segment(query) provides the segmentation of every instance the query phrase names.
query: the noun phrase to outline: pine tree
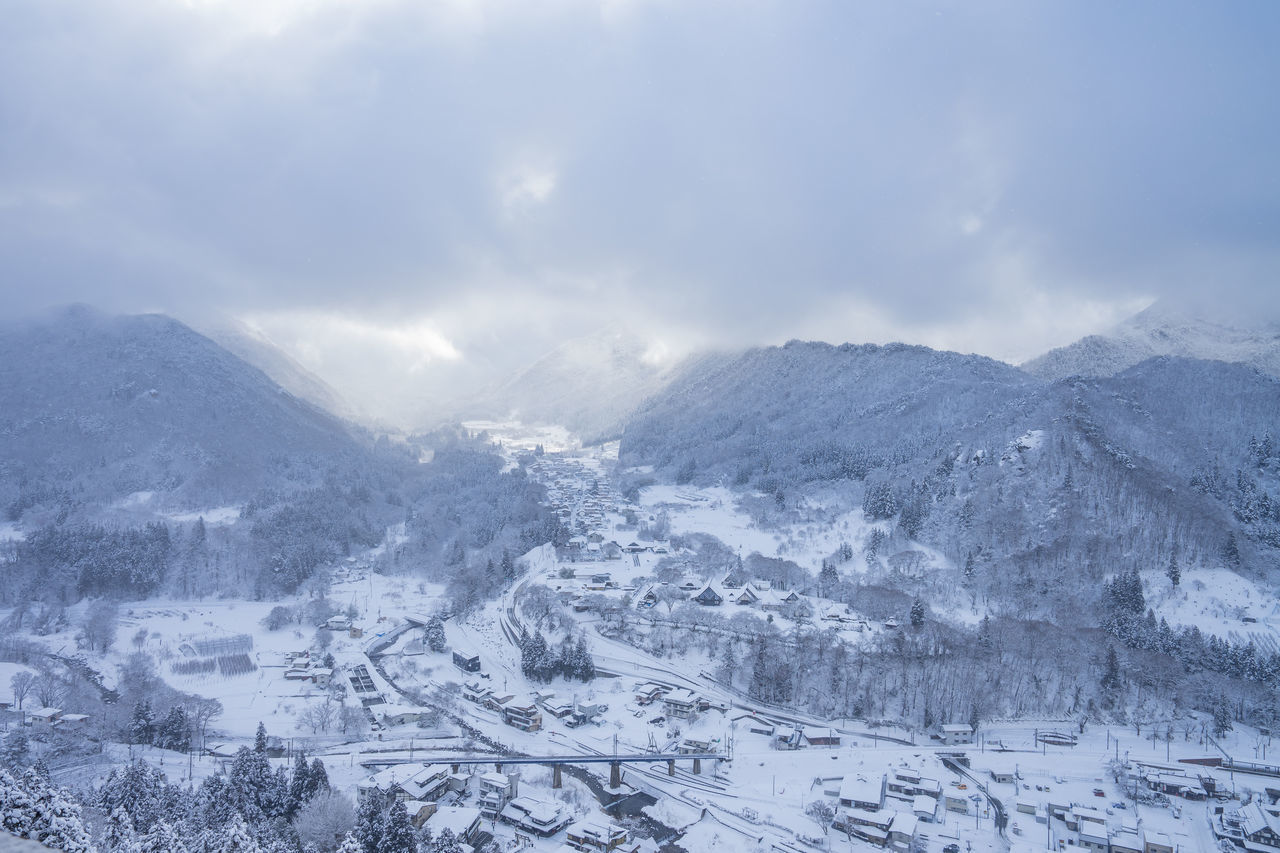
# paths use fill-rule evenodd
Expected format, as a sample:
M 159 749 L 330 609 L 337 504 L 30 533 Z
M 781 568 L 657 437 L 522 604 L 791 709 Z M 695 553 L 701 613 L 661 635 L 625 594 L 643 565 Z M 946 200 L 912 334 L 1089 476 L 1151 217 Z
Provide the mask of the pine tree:
M 377 789 L 369 791 L 359 805 L 354 833 L 355 838 L 359 841 L 365 853 L 379 853 L 378 848 L 386 822 L 386 806 L 385 795 Z
M 963 570 L 962 585 L 967 589 L 972 589 L 976 581 L 976 563 L 974 554 L 971 550 L 967 555 Z
M 436 837 L 432 843 L 431 849 L 432 853 L 463 853 L 463 849 L 452 830 L 447 827 L 441 831 L 440 835 Z
M 910 623 L 913 630 L 920 630 L 923 626 L 925 621 L 926 609 L 922 600 L 918 597 L 913 600 L 910 611 Z
M 109 815 L 103 835 L 103 843 L 105 850 L 114 853 L 140 853 L 140 848 L 131 817 L 123 807 L 116 807 Z
M 1226 565 L 1233 567 L 1239 567 L 1241 559 L 1237 542 L 1234 532 L 1231 532 L 1223 546 L 1222 553 L 1223 559 Z
M 1170 558 L 1166 573 L 1173 587 L 1178 587 L 1180 583 L 1181 571 L 1178 562 L 1176 548 Z
M 1101 680 L 1101 686 L 1104 691 L 1112 692 L 1118 689 L 1120 685 L 1120 668 L 1118 656 L 1114 647 L 1109 645 L 1105 665 L 1104 673 Z
M 310 767 L 303 752 L 299 751 L 296 757 L 288 789 L 286 814 L 291 818 L 296 815 L 297 811 L 309 798 L 309 793 L 311 789 Z
M 136 703 L 133 710 L 129 727 L 129 742 L 136 745 L 151 744 L 154 738 L 155 728 L 154 716 L 151 707 L 150 702 L 144 699 L 140 702 Z
M 308 800 L 322 792 L 328 791 L 331 787 L 325 766 L 321 759 L 317 757 L 311 761 L 306 800 Z
M 438 615 L 431 616 L 425 629 L 425 639 L 430 650 L 437 653 L 444 652 L 447 648 L 447 640 L 443 623 Z
M 140 853 L 187 853 L 188 849 L 173 827 L 167 821 L 160 820 L 155 823 L 150 832 L 143 836 L 140 842 Z
M 378 853 L 416 853 L 416 841 L 412 825 L 409 819 L 406 807 L 402 801 L 396 800 L 389 810 L 383 830 L 379 840 Z
M 831 593 L 839 583 L 839 575 L 833 562 L 825 558 L 822 563 L 822 567 L 818 578 L 819 582 L 820 594 L 824 597 L 829 597 Z
M 255 736 L 254 751 L 260 753 L 265 753 L 267 749 L 268 741 L 267 733 L 264 724 L 260 721 L 257 728 Z
M 213 853 L 262 853 L 261 848 L 254 839 L 245 820 L 240 814 L 236 813 L 231 820 L 224 828 L 217 839 Z
M 337 853 L 364 853 L 365 849 L 364 847 L 352 832 L 347 832 L 336 852 Z
M 156 745 L 166 749 L 178 751 L 184 751 L 188 749 L 190 744 L 190 723 L 185 710 L 181 705 L 176 705 L 170 711 L 158 728 L 156 739 Z
M 509 551 L 504 549 L 502 553 L 500 564 L 503 579 L 507 584 L 514 580 L 516 576 L 516 568 L 515 563 Z

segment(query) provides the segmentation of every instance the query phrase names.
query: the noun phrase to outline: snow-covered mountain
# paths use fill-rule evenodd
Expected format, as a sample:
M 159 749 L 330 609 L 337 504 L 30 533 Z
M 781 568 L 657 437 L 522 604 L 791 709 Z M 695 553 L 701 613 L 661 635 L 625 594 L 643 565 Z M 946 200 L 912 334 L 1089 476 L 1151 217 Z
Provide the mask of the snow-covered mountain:
M 588 440 L 616 434 L 623 419 L 645 399 L 663 388 L 677 372 L 672 361 L 655 355 L 649 342 L 620 326 L 610 325 L 562 344 L 492 388 L 459 407 L 463 417 L 513 418 L 528 424 L 560 424 Z
M 1052 380 L 1073 376 L 1101 377 L 1114 375 L 1149 358 L 1157 356 L 1176 356 L 1247 364 L 1273 376 L 1280 377 L 1280 324 L 1243 324 L 1238 320 L 1211 317 L 1202 312 L 1196 314 L 1157 303 L 1103 334 L 1088 336 L 1068 346 L 1052 350 L 1023 364 L 1023 370 L 1043 379 Z
M 176 505 L 211 506 L 247 499 L 260 489 L 291 481 L 302 484 L 326 468 L 369 459 L 369 440 L 327 412 L 281 388 L 259 370 L 178 321 L 162 315 L 109 316 L 83 306 L 61 310 L 40 320 L 0 327 L 0 401 L 0 503 L 15 521 L 31 511 L 99 506 L 134 494 L 164 494 Z
M 748 500 L 770 499 L 758 511 L 786 516 L 814 500 L 861 508 L 896 530 L 895 550 L 917 540 L 945 554 L 954 566 L 974 560 L 977 584 L 1004 607 L 1057 619 L 1076 606 L 1093 606 L 1104 576 L 1127 566 L 1161 572 L 1175 552 L 1186 565 L 1231 566 L 1264 578 L 1280 567 L 1280 456 L 1269 436 L 1280 408 L 1280 381 L 1243 364 L 1165 357 L 1150 359 L 1113 377 L 1046 382 L 993 360 L 908 346 L 839 346 L 793 342 L 781 348 L 760 348 L 713 369 L 687 370 L 629 420 L 620 445 L 620 464 L 636 478 L 736 486 Z M 1066 582 L 1071 594 L 1047 598 L 1049 589 Z
M 358 421 L 362 420 L 358 411 L 331 385 L 303 366 L 260 332 L 233 318 L 223 317 L 217 319 L 193 323 L 193 328 L 244 361 L 260 370 L 288 392 L 344 419 Z

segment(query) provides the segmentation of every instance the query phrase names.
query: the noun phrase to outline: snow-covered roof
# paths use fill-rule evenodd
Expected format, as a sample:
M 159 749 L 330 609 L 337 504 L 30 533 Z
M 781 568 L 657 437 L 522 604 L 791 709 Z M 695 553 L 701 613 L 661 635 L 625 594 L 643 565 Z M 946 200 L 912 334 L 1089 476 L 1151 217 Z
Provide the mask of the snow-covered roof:
M 482 817 L 479 809 L 471 807 L 439 806 L 434 814 L 429 817 L 426 823 L 437 836 L 446 829 L 451 830 L 455 836 L 460 838 L 466 836 L 471 828 Z
M 852 802 L 881 802 L 882 778 L 870 780 L 854 776 L 847 776 L 841 781 L 839 796 L 840 800 Z

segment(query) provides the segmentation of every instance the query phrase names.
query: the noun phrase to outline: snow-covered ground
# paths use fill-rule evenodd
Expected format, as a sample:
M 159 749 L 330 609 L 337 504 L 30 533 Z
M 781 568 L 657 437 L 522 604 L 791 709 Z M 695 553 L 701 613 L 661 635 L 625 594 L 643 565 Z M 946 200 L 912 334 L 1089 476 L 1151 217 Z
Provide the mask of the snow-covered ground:
M 1275 591 L 1261 587 L 1242 575 L 1224 568 L 1183 570 L 1179 587 L 1173 587 L 1162 571 L 1143 572 L 1148 605 L 1153 609 L 1157 618 L 1165 618 L 1173 628 L 1196 626 L 1201 632 L 1244 643 L 1252 640 L 1263 652 L 1280 651 L 1280 598 Z

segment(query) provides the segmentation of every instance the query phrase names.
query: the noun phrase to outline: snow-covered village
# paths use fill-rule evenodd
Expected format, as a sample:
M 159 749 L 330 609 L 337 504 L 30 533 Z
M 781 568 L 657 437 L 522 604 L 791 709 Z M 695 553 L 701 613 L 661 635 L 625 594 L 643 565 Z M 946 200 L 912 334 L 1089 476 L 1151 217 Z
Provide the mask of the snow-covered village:
M 0 18 L 0 853 L 1280 853 L 1280 109 L 1280 1 L 868 0 L 7 0 Z

